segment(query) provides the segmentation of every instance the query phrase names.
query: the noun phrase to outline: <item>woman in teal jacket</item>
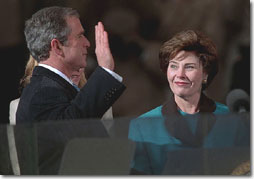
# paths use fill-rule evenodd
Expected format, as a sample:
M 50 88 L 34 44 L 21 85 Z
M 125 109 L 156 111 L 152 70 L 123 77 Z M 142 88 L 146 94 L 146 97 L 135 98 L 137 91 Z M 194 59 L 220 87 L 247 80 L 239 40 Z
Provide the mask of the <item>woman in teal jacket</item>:
M 227 123 L 228 118 L 224 115 L 229 113 L 228 107 L 209 98 L 202 92 L 207 88 L 214 78 L 218 71 L 218 63 L 216 47 L 210 39 L 200 32 L 189 30 L 179 33 L 162 45 L 159 54 L 160 65 L 161 69 L 167 76 L 170 88 L 171 95 L 164 104 L 150 111 L 131 121 L 129 132 L 129 139 L 136 142 L 136 149 L 132 163 L 132 174 L 163 174 L 165 168 L 172 158 L 170 152 L 192 149 L 219 147 L 228 147 L 239 144 L 234 140 L 237 129 L 241 130 L 246 126 L 237 119 L 231 119 L 234 122 Z M 172 171 L 173 174 L 184 174 L 176 172 Z

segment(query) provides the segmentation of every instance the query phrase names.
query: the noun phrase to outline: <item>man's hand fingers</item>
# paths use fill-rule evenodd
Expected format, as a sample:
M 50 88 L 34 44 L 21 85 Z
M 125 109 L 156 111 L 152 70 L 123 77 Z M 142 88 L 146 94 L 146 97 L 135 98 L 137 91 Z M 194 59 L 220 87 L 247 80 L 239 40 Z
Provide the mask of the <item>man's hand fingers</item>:
M 106 48 L 109 48 L 108 35 L 109 34 L 105 31 L 104 30 L 103 42 Z
M 102 22 L 98 22 L 98 23 L 95 27 L 95 36 L 96 46 L 95 51 L 97 58 L 98 64 L 101 66 L 109 69 L 112 70 L 114 69 L 114 60 L 111 53 L 109 45 L 108 37 L 108 33 L 104 30 L 104 26 L 103 26 Z

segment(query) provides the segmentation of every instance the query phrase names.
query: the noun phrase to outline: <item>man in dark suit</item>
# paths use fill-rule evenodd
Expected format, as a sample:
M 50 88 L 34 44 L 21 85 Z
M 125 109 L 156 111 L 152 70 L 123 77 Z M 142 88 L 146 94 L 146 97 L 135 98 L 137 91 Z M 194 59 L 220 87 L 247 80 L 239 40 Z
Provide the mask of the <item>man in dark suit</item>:
M 104 29 L 103 25 L 100 21 L 95 27 L 95 31 L 96 47 L 95 51 L 97 58 L 98 66 L 90 77 L 85 86 L 81 89 L 77 89 L 71 80 L 71 76 L 86 67 L 87 48 L 90 46 L 90 43 L 84 35 L 85 31 L 82 26 L 79 19 L 79 15 L 77 11 L 71 8 L 55 7 L 49 7 L 36 12 L 30 19 L 26 21 L 25 28 L 25 35 L 28 48 L 31 54 L 40 64 L 35 68 L 30 83 L 24 89 L 21 96 L 16 115 L 17 123 L 53 120 L 91 118 L 100 118 L 107 110 L 120 96 L 126 87 L 121 82 L 123 78 L 114 72 L 114 61 L 109 46 L 107 33 Z
M 81 137 L 108 137 L 107 133 L 100 120 L 82 120 L 84 119 L 95 118 L 99 119 L 120 96 L 126 87 L 122 83 L 122 77 L 114 72 L 114 61 L 109 46 L 107 33 L 104 29 L 103 23 L 99 22 L 95 27 L 95 35 L 96 47 L 95 51 L 97 58 L 98 66 L 88 80 L 84 87 L 79 90 L 70 78 L 74 75 L 80 75 L 80 72 L 86 67 L 87 49 L 91 44 L 84 35 L 84 30 L 79 19 L 79 15 L 77 11 L 71 8 L 57 7 L 49 7 L 38 11 L 25 23 L 25 35 L 28 49 L 33 57 L 39 64 L 35 67 L 29 84 L 23 89 L 17 111 L 16 116 L 16 123 L 18 124 L 15 128 L 18 155 L 20 163 L 21 174 L 57 174 L 62 156 L 65 146 L 72 138 Z M 62 121 L 65 119 L 81 119 L 74 122 L 66 121 Z M 35 132 L 24 136 L 30 129 Z M 49 119 L 51 122 L 42 123 L 37 121 L 48 121 Z M 30 127 L 31 121 L 35 127 L 34 129 Z

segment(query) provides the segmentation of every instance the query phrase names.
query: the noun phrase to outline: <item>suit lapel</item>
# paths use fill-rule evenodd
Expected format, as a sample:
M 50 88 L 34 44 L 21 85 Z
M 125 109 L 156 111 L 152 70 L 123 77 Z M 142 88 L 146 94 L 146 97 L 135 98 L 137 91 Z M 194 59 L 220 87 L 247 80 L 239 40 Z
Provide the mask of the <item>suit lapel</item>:
M 173 93 L 171 93 L 168 101 L 165 102 L 162 107 L 162 115 L 164 116 L 165 120 L 165 125 L 169 133 L 173 136 L 178 139 L 185 145 L 191 146 L 194 147 L 198 147 L 202 145 L 204 139 L 209 133 L 216 121 L 215 117 L 213 114 L 216 108 L 214 101 L 213 101 L 207 97 L 202 93 L 201 96 L 199 103 L 200 113 L 196 115 L 195 114 L 196 121 L 197 119 L 197 124 L 195 132 L 193 133 L 187 121 L 190 116 L 182 116 L 178 110 L 174 98 Z
M 68 82 L 63 78 L 57 74 L 45 68 L 40 66 L 36 66 L 34 70 L 33 71 L 33 76 L 44 76 L 58 83 L 60 86 L 74 97 L 77 95 L 77 90 Z

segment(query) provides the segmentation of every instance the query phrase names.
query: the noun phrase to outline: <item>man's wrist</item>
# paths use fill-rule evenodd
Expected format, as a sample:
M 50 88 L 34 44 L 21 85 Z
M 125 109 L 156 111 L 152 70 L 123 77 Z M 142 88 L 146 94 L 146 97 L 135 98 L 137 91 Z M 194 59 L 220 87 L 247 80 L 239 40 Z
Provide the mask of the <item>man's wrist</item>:
M 116 79 L 120 82 L 124 81 L 123 80 L 123 78 L 119 75 L 113 71 L 107 68 L 101 66 L 103 69 L 109 73 Z

